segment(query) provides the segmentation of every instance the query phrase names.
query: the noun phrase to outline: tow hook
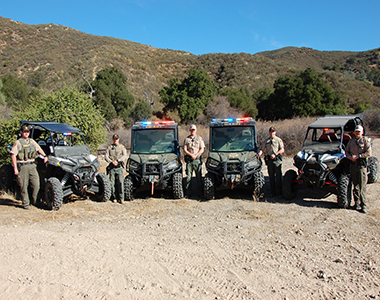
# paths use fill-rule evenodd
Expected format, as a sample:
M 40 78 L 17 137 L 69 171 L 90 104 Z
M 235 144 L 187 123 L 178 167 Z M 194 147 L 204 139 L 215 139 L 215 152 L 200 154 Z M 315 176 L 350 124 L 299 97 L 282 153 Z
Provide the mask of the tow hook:
M 231 175 L 231 184 L 232 182 L 231 186 L 231 190 L 233 190 L 235 180 L 236 176 L 237 175 Z

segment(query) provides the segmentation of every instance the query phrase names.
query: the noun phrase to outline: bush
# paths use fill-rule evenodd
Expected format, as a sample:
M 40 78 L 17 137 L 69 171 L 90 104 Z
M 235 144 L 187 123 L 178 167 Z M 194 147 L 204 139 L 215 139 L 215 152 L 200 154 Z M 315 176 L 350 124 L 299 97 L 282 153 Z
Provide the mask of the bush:
M 380 110 L 376 108 L 377 109 L 372 109 L 368 110 L 363 113 L 364 123 L 366 127 L 367 131 L 366 130 L 366 135 L 376 135 L 376 136 L 380 135 Z
M 87 143 L 91 151 L 95 152 L 98 146 L 105 141 L 105 136 L 104 119 L 92 101 L 88 96 L 73 89 L 67 89 L 49 95 L 40 99 L 36 99 L 28 106 L 21 111 L 16 111 L 11 114 L 12 118 L 8 120 L 3 119 L 0 123 L 0 145 L 4 145 L 0 149 L 0 163 L 10 162 L 10 157 L 5 148 L 6 145 L 13 144 L 16 139 L 16 134 L 20 127 L 20 120 L 56 121 L 62 123 L 67 123 L 80 129 L 83 133 Z

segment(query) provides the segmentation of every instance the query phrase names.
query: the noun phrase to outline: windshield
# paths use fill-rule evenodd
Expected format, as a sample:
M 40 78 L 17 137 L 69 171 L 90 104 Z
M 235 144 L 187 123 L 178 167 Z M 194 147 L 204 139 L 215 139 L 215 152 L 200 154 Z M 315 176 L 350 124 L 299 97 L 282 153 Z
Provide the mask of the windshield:
M 211 127 L 211 151 L 222 152 L 233 152 L 250 151 L 254 151 L 255 137 L 253 127 L 235 126 L 237 127 Z
M 154 154 L 171 153 L 175 153 L 176 146 L 175 131 L 174 129 L 148 129 L 142 130 L 137 130 L 133 132 L 132 153 L 141 154 Z
M 341 128 L 309 128 L 304 142 L 303 149 L 305 151 L 310 150 L 314 152 L 314 153 L 329 152 L 329 151 L 334 152 L 339 150 L 341 145 L 341 136 L 342 132 Z

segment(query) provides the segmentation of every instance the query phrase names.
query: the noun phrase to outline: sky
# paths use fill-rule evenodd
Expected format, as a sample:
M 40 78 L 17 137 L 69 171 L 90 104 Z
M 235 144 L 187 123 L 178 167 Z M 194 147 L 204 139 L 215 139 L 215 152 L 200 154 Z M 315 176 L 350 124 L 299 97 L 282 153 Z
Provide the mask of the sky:
M 52 23 L 70 27 L 89 34 L 119 38 L 159 48 L 185 51 L 197 55 L 209 53 L 248 53 L 253 54 L 264 51 L 274 50 L 289 46 L 313 48 L 322 51 L 364 51 L 380 48 L 380 0 L 299 0 L 189 0 L 95 0 L 91 1 L 73 0 L 39 0 L 12 0 L 3 2 L 0 6 L 0 16 L 31 25 Z

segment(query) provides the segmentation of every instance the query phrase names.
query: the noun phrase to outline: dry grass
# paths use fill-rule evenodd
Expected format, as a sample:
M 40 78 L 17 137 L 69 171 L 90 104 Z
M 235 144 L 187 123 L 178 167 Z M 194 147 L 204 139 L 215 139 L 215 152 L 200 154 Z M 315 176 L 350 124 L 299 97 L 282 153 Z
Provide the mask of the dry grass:
M 277 136 L 283 140 L 285 149 L 285 156 L 291 156 L 297 153 L 301 149 L 305 136 L 308 125 L 315 121 L 316 118 L 309 117 L 305 118 L 301 118 L 297 117 L 297 118 L 283 120 L 270 122 L 271 121 L 257 121 L 257 130 L 258 142 L 259 146 L 269 135 L 269 129 L 272 125 L 276 128 L 277 132 Z

